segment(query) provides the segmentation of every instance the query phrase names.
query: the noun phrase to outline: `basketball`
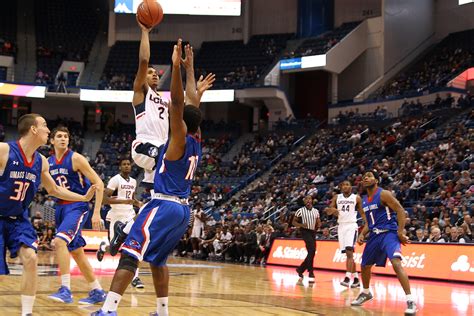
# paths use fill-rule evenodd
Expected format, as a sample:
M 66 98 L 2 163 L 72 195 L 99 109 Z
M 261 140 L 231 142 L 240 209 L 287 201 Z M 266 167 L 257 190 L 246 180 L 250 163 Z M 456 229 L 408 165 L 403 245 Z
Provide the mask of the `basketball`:
M 162 21 L 163 17 L 163 10 L 160 4 L 155 0 L 144 0 L 138 7 L 137 12 L 138 18 L 140 22 L 144 25 L 149 28 L 153 27 L 157 25 Z

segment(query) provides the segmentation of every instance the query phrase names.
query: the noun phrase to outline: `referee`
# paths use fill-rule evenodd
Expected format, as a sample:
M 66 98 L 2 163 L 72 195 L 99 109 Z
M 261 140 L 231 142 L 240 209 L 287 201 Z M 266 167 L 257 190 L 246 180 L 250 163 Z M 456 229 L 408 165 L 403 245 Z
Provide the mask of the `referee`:
M 303 273 L 307 270 L 309 274 L 309 282 L 314 282 L 315 280 L 313 269 L 313 263 L 316 250 L 316 244 L 315 239 L 316 235 L 316 231 L 321 224 L 319 212 L 316 208 L 313 207 L 313 198 L 309 195 L 304 200 L 304 206 L 297 210 L 293 219 L 292 225 L 299 228 L 308 253 L 304 261 L 296 270 L 300 278 L 303 278 Z

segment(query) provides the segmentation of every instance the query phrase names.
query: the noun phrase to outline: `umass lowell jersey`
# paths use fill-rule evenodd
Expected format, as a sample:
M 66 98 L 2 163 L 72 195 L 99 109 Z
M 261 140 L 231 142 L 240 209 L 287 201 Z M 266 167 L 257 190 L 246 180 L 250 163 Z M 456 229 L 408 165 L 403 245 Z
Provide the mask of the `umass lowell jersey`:
M 367 218 L 369 229 L 371 230 L 375 228 L 382 230 L 396 231 L 398 228 L 396 213 L 388 207 L 381 204 L 380 196 L 383 188 L 378 188 L 371 201 L 366 194 L 363 198 L 363 209 L 365 214 Z
M 0 175 L 0 216 L 21 216 L 32 201 L 41 181 L 42 161 L 41 155 L 35 151 L 31 162 L 28 162 L 24 153 L 18 142 L 9 142 L 9 157 L 2 175 Z
M 79 172 L 74 171 L 73 167 L 72 158 L 74 153 L 72 150 L 68 149 L 64 154 L 60 161 L 57 160 L 55 155 L 50 156 L 48 160 L 50 168 L 50 173 L 52 177 L 58 185 L 66 188 L 71 191 L 82 195 L 86 194 L 86 193 L 91 185 L 89 180 L 86 178 Z
M 154 185 L 154 192 L 175 196 L 182 198 L 187 198 L 190 194 L 191 186 L 198 163 L 201 159 L 201 149 L 200 140 L 191 135 L 187 135 L 186 138 L 185 152 L 182 158 L 176 161 L 170 161 L 166 160 L 166 152 L 169 145 L 169 140 L 166 144 L 161 152 L 157 167 L 158 172 L 155 174 Z

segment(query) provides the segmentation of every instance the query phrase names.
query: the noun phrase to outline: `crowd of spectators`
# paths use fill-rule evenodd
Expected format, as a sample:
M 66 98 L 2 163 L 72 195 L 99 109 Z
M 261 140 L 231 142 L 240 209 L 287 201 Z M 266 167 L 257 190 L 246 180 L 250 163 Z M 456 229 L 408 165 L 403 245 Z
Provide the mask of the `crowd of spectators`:
M 338 193 L 337 185 L 344 179 L 352 181 L 356 192 L 363 193 L 361 185 L 362 175 L 366 170 L 376 169 L 380 172 L 380 186 L 393 192 L 405 207 L 409 216 L 405 229 L 407 234 L 413 241 L 448 242 L 471 242 L 474 226 L 471 217 L 474 213 L 474 187 L 472 180 L 474 173 L 474 162 L 471 154 L 474 150 L 474 111 L 468 112 L 460 106 L 441 118 L 429 112 L 418 118 L 407 116 L 390 121 L 378 129 L 374 124 L 359 123 L 340 125 L 318 129 L 316 133 L 296 149 L 291 149 L 297 136 L 292 132 L 258 135 L 243 145 L 239 153 L 229 163 L 223 163 L 221 158 L 230 150 L 235 139 L 231 134 L 203 139 L 203 160 L 198 172 L 193 190 L 193 202 L 210 210 L 205 232 L 199 242 L 200 252 L 194 257 L 260 264 L 265 262 L 265 257 L 274 238 L 281 237 L 298 237 L 299 232 L 290 225 L 295 210 L 300 207 L 303 196 L 312 195 L 317 202 L 316 207 L 321 211 L 322 225 L 317 235 L 318 239 L 335 239 L 336 218 L 326 215 L 323 211 L 334 194 Z M 112 166 L 119 156 L 129 155 L 129 145 L 134 137 L 133 126 L 117 123 L 107 127 L 101 149 L 91 163 L 104 181 L 117 172 Z M 263 163 L 291 150 L 282 162 L 277 165 L 266 178 L 257 181 L 226 203 L 226 199 L 231 187 L 216 180 L 249 175 L 269 167 Z M 54 235 L 54 222 L 39 219 L 43 206 L 54 207 L 54 200 L 39 192 L 31 206 L 32 221 L 38 232 L 42 249 L 52 250 L 51 235 Z M 69 126 L 72 132 L 71 145 L 80 153 L 84 146 L 81 126 L 69 120 L 56 119 L 51 126 L 62 124 Z M 176 255 L 186 255 L 191 249 L 190 234 L 186 233 L 176 250 Z M 453 103 L 470 105 L 471 97 L 467 96 Z M 421 111 L 430 111 L 430 107 L 424 106 Z M 434 102 L 440 104 L 447 101 L 441 100 Z
M 126 78 L 128 77 L 124 74 L 116 74 L 109 76 L 103 75 L 100 80 L 98 86 L 99 90 L 132 90 L 132 87 L 133 83 L 131 78 Z
M 382 99 L 394 97 L 401 95 L 407 95 L 416 93 L 420 93 L 431 88 L 444 86 L 457 75 L 468 68 L 473 66 L 474 62 L 474 47 L 473 43 L 474 35 L 474 30 L 470 30 L 451 34 L 439 44 L 420 61 L 411 67 L 396 76 L 373 94 L 372 97 L 376 99 Z
M 252 263 L 263 263 L 265 253 L 278 231 L 278 237 L 298 237 L 298 231 L 289 226 L 295 210 L 301 206 L 302 198 L 311 194 L 318 202 L 317 208 L 321 211 L 322 225 L 317 234 L 317 239 L 336 239 L 336 218 L 323 212 L 334 194 L 338 193 L 337 184 L 346 178 L 353 182 L 356 193 L 363 194 L 361 185 L 362 175 L 366 170 L 377 169 L 381 175 L 380 186 L 393 192 L 404 205 L 407 212 L 406 232 L 411 240 L 425 242 L 448 242 L 471 243 L 473 239 L 474 189 L 472 178 L 474 174 L 474 163 L 470 154 L 474 149 L 474 111 L 440 118 L 428 114 L 421 118 L 403 117 L 378 130 L 359 124 L 322 129 L 312 138 L 289 155 L 286 160 L 277 166 L 265 180 L 258 181 L 253 187 L 244 190 L 240 196 L 224 205 L 212 208 L 205 233 L 200 240 L 200 251 L 197 258 Z M 188 233 L 182 239 L 176 251 L 176 255 L 185 255 L 192 250 Z M 263 232 L 270 231 L 267 237 L 261 238 Z
M 285 58 L 291 58 L 307 56 L 314 55 L 324 54 L 337 44 L 351 31 L 358 25 L 360 24 L 360 20 L 355 22 L 342 23 L 342 25 L 315 38 L 311 38 L 307 39 L 300 44 L 295 50 L 284 53 L 283 56 Z

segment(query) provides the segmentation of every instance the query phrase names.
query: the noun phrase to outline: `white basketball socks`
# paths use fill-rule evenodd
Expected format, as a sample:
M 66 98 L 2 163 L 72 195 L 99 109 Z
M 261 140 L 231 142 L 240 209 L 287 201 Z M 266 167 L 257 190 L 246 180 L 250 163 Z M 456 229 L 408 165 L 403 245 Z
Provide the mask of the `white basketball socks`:
M 157 312 L 159 316 L 167 316 L 169 315 L 168 310 L 168 297 L 159 297 L 161 298 L 157 298 Z
M 35 299 L 35 296 L 33 296 L 21 295 L 22 312 L 22 316 L 25 316 L 29 314 L 32 314 L 33 307 Z
M 62 274 L 61 277 L 61 285 L 67 287 L 69 289 L 71 289 L 71 284 L 70 286 L 71 280 L 71 275 L 69 274 Z

